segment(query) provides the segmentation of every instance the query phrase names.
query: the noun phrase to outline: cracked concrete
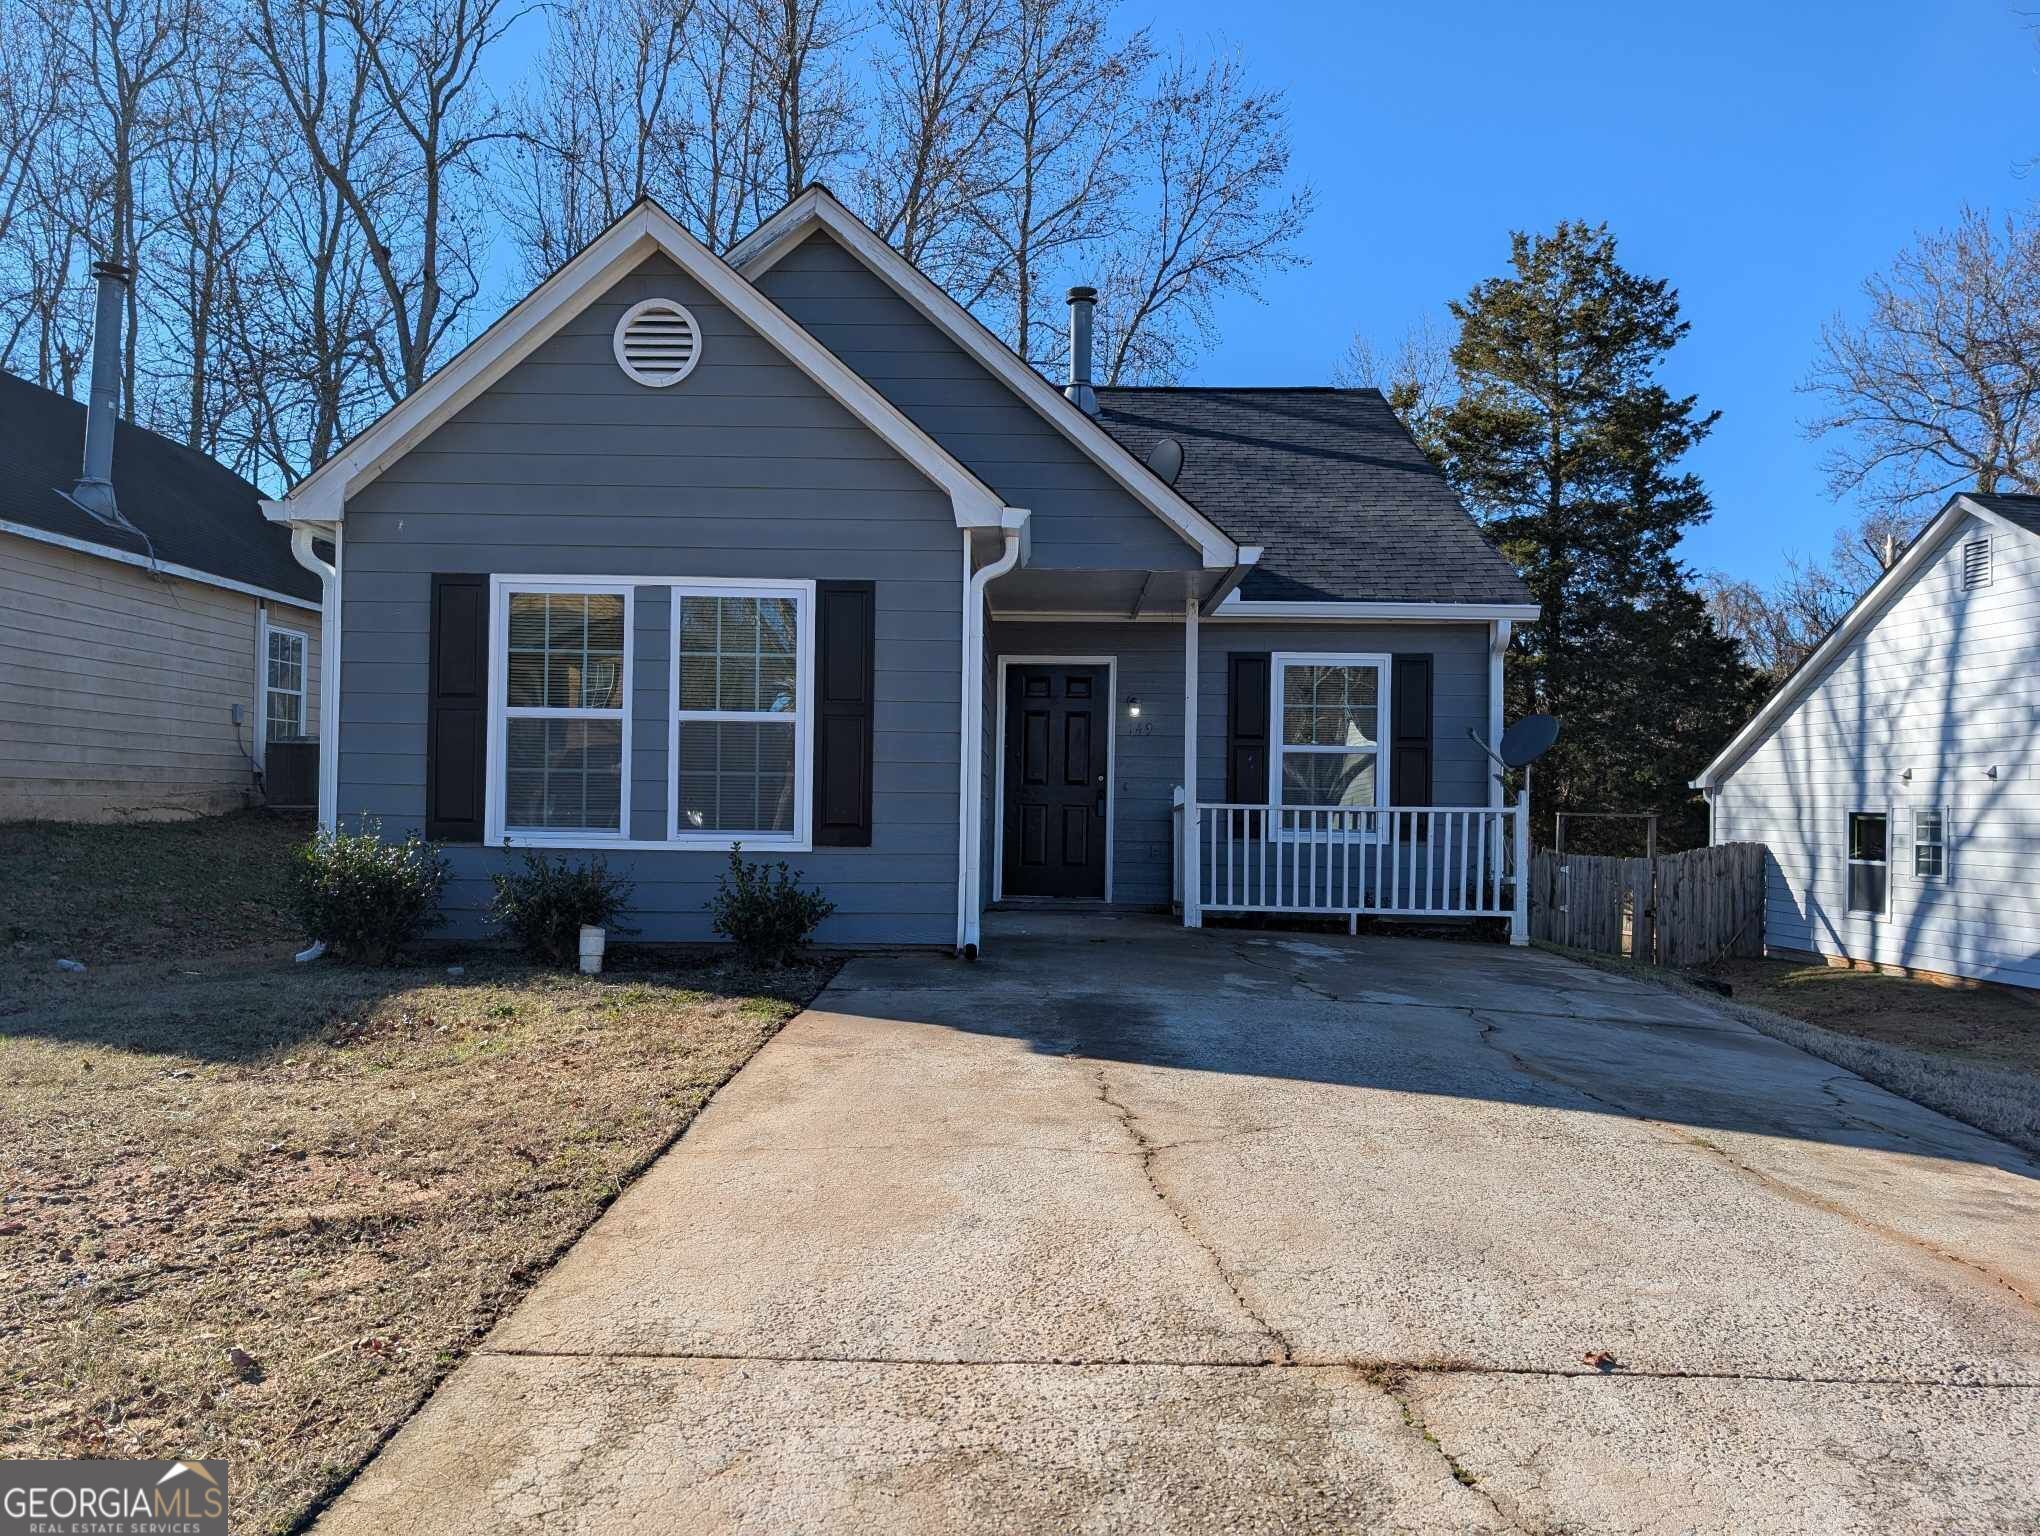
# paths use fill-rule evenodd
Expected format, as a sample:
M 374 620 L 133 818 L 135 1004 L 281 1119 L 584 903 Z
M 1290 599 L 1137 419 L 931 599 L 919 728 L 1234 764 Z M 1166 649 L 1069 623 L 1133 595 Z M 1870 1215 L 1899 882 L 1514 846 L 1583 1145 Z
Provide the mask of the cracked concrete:
M 1153 922 L 1032 917 L 1004 923 L 977 967 L 912 956 L 859 959 L 714 1100 L 682 1142 L 633 1187 L 354 1483 L 320 1525 L 331 1532 L 854 1530 L 957 1531 L 1864 1531 L 2034 1529 L 2040 1518 L 2040 1172 L 2018 1152 L 1751 1031 L 1700 1002 L 1539 954 L 1407 941 L 1184 932 Z

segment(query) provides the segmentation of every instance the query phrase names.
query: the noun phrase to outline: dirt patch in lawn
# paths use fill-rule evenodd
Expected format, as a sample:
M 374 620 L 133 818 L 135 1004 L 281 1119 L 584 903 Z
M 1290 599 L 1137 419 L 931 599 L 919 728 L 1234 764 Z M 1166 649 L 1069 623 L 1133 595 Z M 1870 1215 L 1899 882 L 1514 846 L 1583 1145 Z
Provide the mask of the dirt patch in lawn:
M 310 819 L 265 812 L 249 812 L 174 823 L 100 825 L 48 822 L 0 822 L 0 968 L 34 965 L 46 970 L 58 956 L 91 965 L 177 955 L 196 958 L 300 939 L 282 908 L 288 849 L 311 834 Z
M 1952 1057 L 1978 1066 L 2027 1072 L 2040 1078 L 2040 997 L 1989 987 L 1956 987 L 1900 976 L 1774 959 L 1722 961 L 1706 973 L 1732 986 L 1734 999 L 1857 1038 Z
M 494 965 L 379 972 L 270 965 L 208 972 L 147 961 L 39 983 L 0 1023 L 0 1457 L 224 1456 L 232 1460 L 236 1530 L 284 1531 L 347 1477 L 638 1170 L 671 1143 L 705 1101 L 826 981 L 828 967 L 758 976 L 725 965 L 589 979 Z

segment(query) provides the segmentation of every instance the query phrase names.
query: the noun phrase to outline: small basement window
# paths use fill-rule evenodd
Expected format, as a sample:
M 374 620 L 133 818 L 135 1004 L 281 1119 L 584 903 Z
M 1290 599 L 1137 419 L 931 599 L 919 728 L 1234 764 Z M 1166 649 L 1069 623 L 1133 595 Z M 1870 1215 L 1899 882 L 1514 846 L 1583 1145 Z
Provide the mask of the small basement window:
M 1990 585 L 1992 578 L 1992 558 L 1991 539 L 1987 536 L 1967 541 L 1963 547 L 1963 585 L 1965 589 L 1975 589 Z
M 1848 815 L 1847 912 L 1883 915 L 1887 911 L 1889 869 L 1888 862 L 1888 816 L 1884 813 L 1858 813 Z

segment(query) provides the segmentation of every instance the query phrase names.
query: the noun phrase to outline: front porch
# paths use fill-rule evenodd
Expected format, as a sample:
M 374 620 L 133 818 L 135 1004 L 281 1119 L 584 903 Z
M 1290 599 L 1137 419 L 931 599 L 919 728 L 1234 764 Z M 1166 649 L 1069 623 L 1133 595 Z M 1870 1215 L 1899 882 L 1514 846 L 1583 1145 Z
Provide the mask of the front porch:
M 1328 918 L 1505 919 L 1516 944 L 1527 942 L 1527 823 L 1525 807 L 1506 803 L 1493 764 L 1476 742 L 1500 737 L 1500 652 L 1507 621 L 1403 612 L 1286 620 L 1179 597 L 1158 612 L 1151 593 L 1139 615 L 991 611 L 984 627 L 977 905 L 1054 900 L 1087 912 L 1176 910 L 1184 927 L 1200 927 L 1207 913 L 1276 913 Z

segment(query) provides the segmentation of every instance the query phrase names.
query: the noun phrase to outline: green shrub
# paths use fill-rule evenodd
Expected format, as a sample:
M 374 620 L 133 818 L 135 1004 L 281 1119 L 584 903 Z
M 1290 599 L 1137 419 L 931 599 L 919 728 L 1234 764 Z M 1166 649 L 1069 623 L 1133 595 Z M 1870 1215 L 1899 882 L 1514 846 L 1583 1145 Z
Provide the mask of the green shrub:
M 789 963 L 820 922 L 835 911 L 835 904 L 815 890 L 804 888 L 785 860 L 773 865 L 743 861 L 740 845 L 732 845 L 728 872 L 719 878 L 717 894 L 707 904 L 714 931 L 731 939 L 756 965 L 773 966 Z
M 522 873 L 492 875 L 494 894 L 489 920 L 504 929 L 534 963 L 569 968 L 578 962 L 579 929 L 586 925 L 608 928 L 619 933 L 634 931 L 616 927 L 615 919 L 627 906 L 634 888 L 632 883 L 610 873 L 599 855 L 587 864 L 572 864 L 563 856 L 555 861 L 527 851 Z
M 437 906 L 449 869 L 437 846 L 413 833 L 400 842 L 385 842 L 375 819 L 365 817 L 357 833 L 321 831 L 293 850 L 289 884 L 289 909 L 307 934 L 325 942 L 338 959 L 393 964 L 402 946 L 446 921 Z

